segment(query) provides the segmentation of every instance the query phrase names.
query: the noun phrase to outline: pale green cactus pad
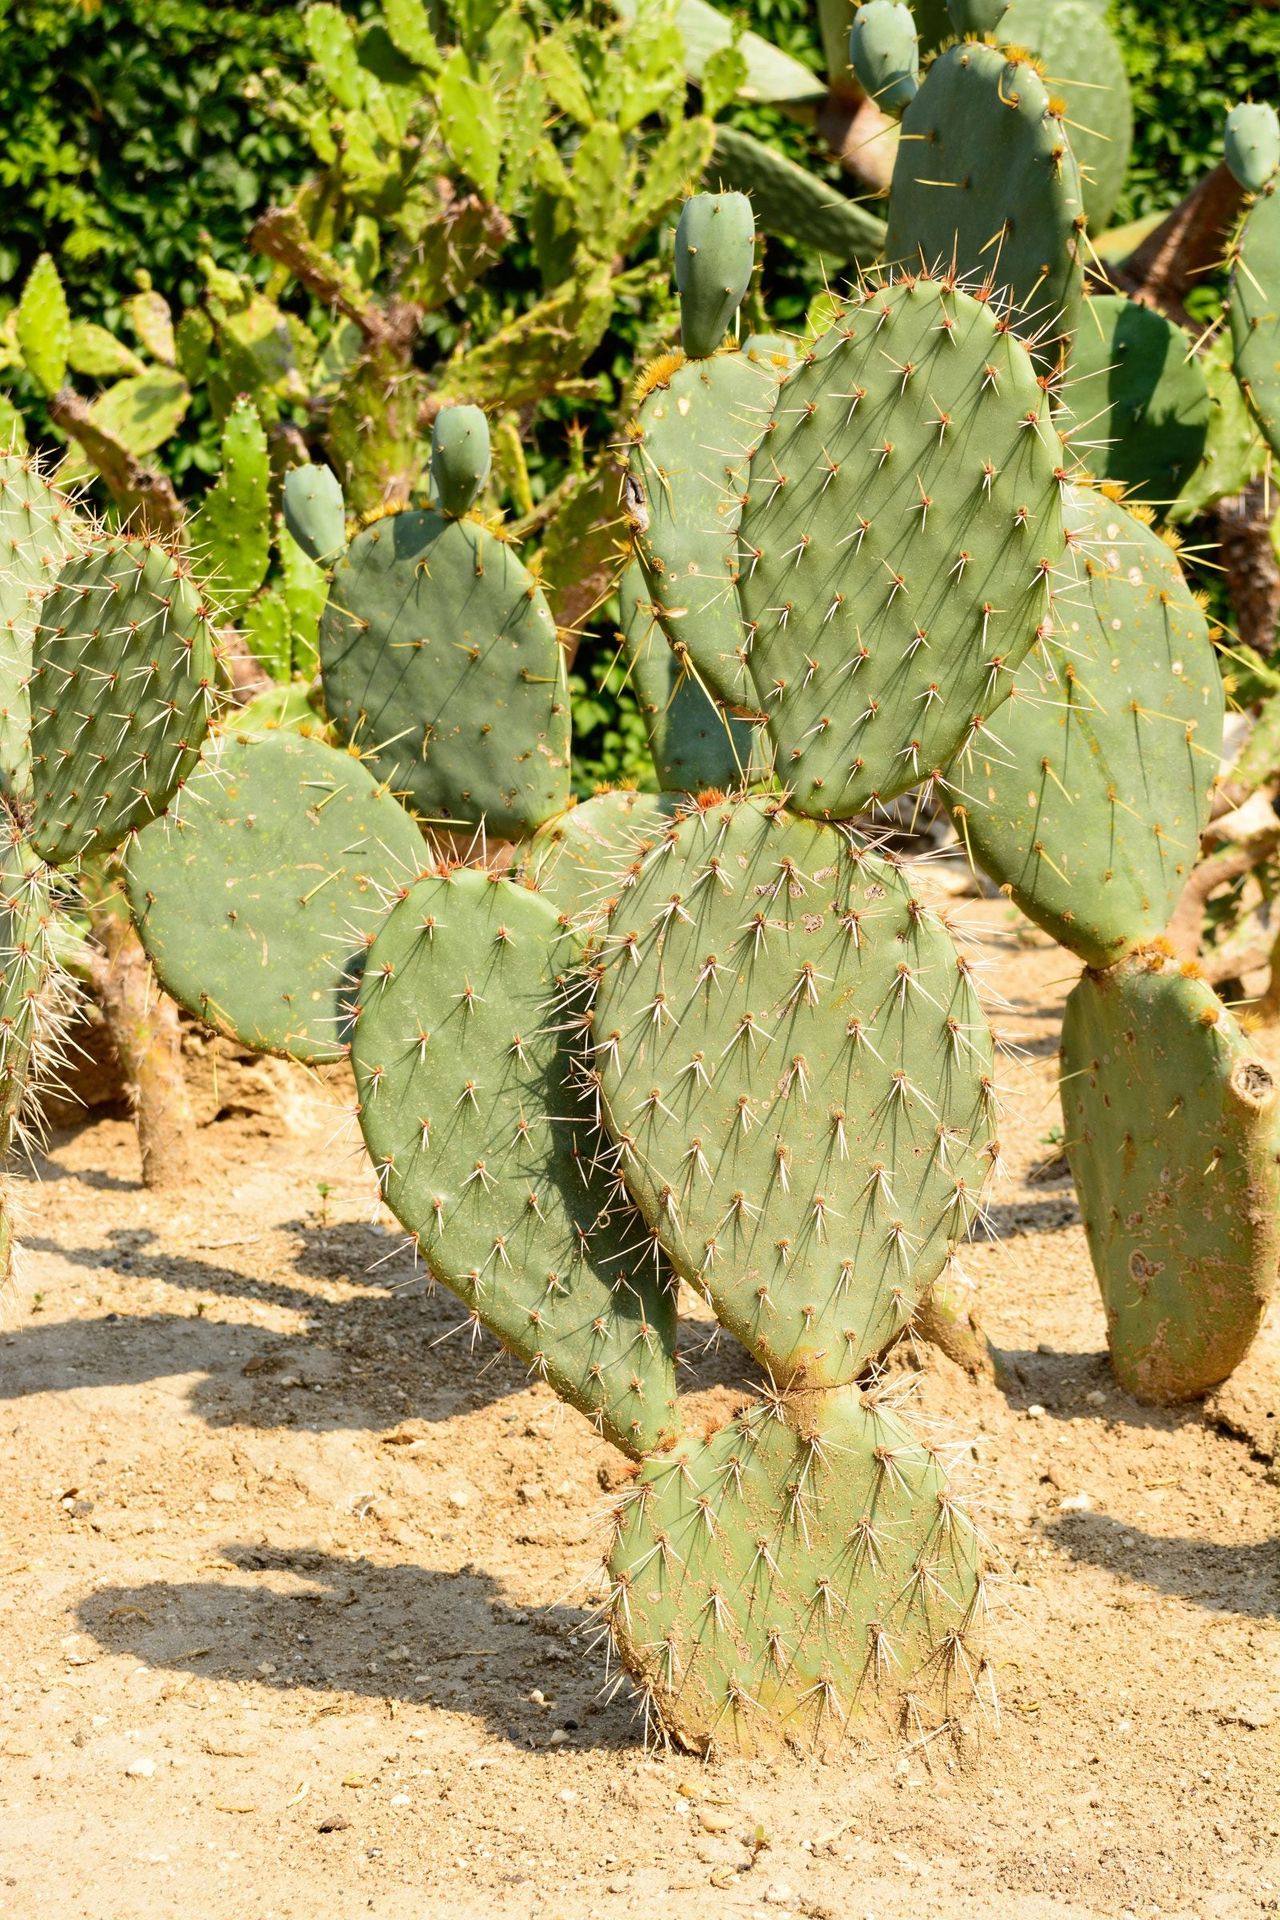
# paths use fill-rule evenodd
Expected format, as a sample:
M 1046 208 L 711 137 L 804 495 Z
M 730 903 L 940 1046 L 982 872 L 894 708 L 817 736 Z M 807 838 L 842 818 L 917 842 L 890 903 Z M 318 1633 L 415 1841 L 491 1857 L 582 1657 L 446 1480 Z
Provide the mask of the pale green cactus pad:
M 621 1448 L 635 1456 L 651 1450 L 676 1432 L 673 1281 L 651 1234 L 609 1176 L 595 1126 L 584 1060 L 574 1054 L 573 1006 L 558 997 L 579 956 L 576 940 L 553 905 L 524 888 L 473 869 L 419 882 L 395 909 L 375 942 L 363 975 L 353 1050 L 362 1131 L 388 1203 L 409 1231 L 435 1277 L 455 1291 L 473 1316 Z
M 510 547 L 474 519 L 451 519 L 432 512 L 405 512 L 377 522 L 359 534 L 336 567 L 320 630 L 320 656 L 327 711 L 344 741 L 356 745 L 375 773 L 427 822 L 466 827 L 481 824 L 494 839 L 523 837 L 564 806 L 569 794 L 569 708 L 555 624 L 541 590 Z
M 38 854 L 54 866 L 119 847 L 128 835 L 161 812 L 195 766 L 213 709 L 216 666 L 213 629 L 187 565 L 158 544 L 146 540 L 110 538 L 67 562 L 40 610 L 30 687 L 33 808 L 31 839 Z
M 25 453 L 0 451 L 0 792 L 11 799 L 30 793 L 30 703 L 28 681 L 31 673 L 33 640 L 42 604 L 52 590 L 60 570 L 86 529 L 67 497 L 44 477 L 35 459 Z
M 843 831 L 786 814 L 775 801 L 720 801 L 681 817 L 620 893 L 608 927 L 592 1025 L 605 1116 L 622 1177 L 681 1274 L 710 1298 L 720 1320 L 778 1380 L 834 1384 L 850 1381 L 911 1321 L 913 1310 L 978 1212 L 985 1172 L 992 1068 L 990 1036 L 968 969 L 946 930 L 898 871 Z
M 1133 136 L 1132 106 L 1122 50 L 1096 0 L 1013 0 L 998 28 L 1003 45 L 1026 50 L 1038 61 L 1049 94 L 1063 102 L 1066 131 L 1079 172 L 1081 197 L 1091 232 L 1099 234 L 1108 226 L 1125 180 Z
M 969 1703 L 982 1675 L 976 1641 L 986 1600 L 982 1555 L 971 1523 L 948 1486 L 937 1459 L 891 1412 L 851 1387 L 754 1403 L 706 1441 L 689 1436 L 647 1463 L 618 1512 L 609 1566 L 609 1616 L 616 1641 L 659 1730 L 695 1751 L 769 1755 L 784 1746 L 821 1750 L 840 1741 L 850 1720 L 878 1707 L 892 1714 L 911 1696 L 918 1714 L 934 1693 L 948 1710 Z
M 645 720 L 657 779 L 663 793 L 699 792 L 712 787 L 733 788 L 764 772 L 757 749 L 757 729 L 713 699 L 692 670 L 677 659 L 656 616 L 641 566 L 633 559 L 625 569 L 619 586 L 625 662 Z
M 426 862 L 426 848 L 414 821 L 351 754 L 289 731 L 225 734 L 214 743 L 174 814 L 145 827 L 126 852 L 126 877 L 131 912 L 163 986 L 190 1012 L 248 1047 L 305 1061 L 335 1060 L 347 1053 L 356 985 L 374 935 L 398 893 L 407 889 Z
M 776 750 L 776 771 L 797 809 L 818 817 L 849 818 L 936 775 L 966 739 L 979 737 L 1049 614 L 1050 585 L 1064 548 L 1059 479 L 1067 460 L 1029 354 L 990 307 L 942 282 L 921 279 L 866 292 L 838 318 L 780 392 L 776 419 L 752 456 L 747 500 L 740 523 L 740 598 L 749 636 L 749 671 Z
M 27 1091 L 42 1002 L 53 961 L 53 911 L 47 869 L 33 859 L 15 815 L 0 800 L 0 1156 L 9 1152 Z
M 1230 293 L 1230 315 L 1235 373 L 1272 452 L 1280 455 L 1280 178 L 1273 178 L 1248 210 L 1239 240 Z
M 1025 913 L 1093 967 L 1107 966 L 1164 931 L 1197 855 L 1220 759 L 1223 724 L 1223 685 L 1206 623 L 1170 547 L 1143 521 L 1095 490 L 1067 489 L 1067 521 L 1072 541 L 1056 606 L 1059 630 L 1019 668 L 1011 697 L 983 739 L 952 768 L 945 791 L 949 810 L 979 865 L 1009 891 Z
M 1146 1402 L 1178 1402 L 1204 1393 L 1231 1374 L 1253 1340 L 1275 1281 L 1280 1251 L 1280 1137 L 1275 1084 L 1209 985 L 1180 971 L 1159 952 L 1150 952 L 1100 974 L 1086 973 L 1068 999 L 1063 1029 L 1061 1086 L 1068 1157 L 1103 1298 L 1113 1366 L 1122 1385 Z
M 619 886 L 661 839 L 680 805 L 675 796 L 615 788 L 592 796 L 546 822 L 529 841 L 514 876 L 535 889 L 568 918 L 575 921 L 605 910 Z

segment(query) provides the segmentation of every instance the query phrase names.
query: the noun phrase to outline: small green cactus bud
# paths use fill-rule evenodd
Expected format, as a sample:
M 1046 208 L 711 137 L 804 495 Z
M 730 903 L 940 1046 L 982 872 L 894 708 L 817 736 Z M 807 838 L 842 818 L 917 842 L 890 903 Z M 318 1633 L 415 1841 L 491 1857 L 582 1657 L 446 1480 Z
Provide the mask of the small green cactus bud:
M 1280 119 L 1270 104 L 1241 102 L 1227 114 L 1224 132 L 1224 156 L 1229 170 L 1241 187 L 1252 193 L 1262 192 L 1280 165 Z
M 461 519 L 474 504 L 484 487 L 490 470 L 490 438 L 487 418 L 481 409 L 472 405 L 455 405 L 443 409 L 437 416 L 433 431 L 430 469 L 432 493 L 437 510 L 449 518 Z
M 918 37 L 911 9 L 900 0 L 869 0 L 856 11 L 850 36 L 849 58 L 860 85 L 884 112 L 896 115 L 905 109 L 919 89 Z
M 1009 0 L 946 0 L 947 10 L 956 34 L 963 36 L 980 36 L 994 32 L 1008 8 Z
M 298 547 L 315 563 L 322 563 L 335 557 L 345 546 L 345 505 L 341 485 L 331 469 L 323 465 L 305 465 L 290 470 L 284 478 L 282 505 L 287 530 Z
M 685 354 L 694 359 L 708 358 L 720 345 L 727 329 L 747 290 L 754 264 L 754 218 L 746 195 L 735 192 L 717 195 L 697 194 L 686 200 L 676 232 L 675 271 L 681 306 L 681 341 Z

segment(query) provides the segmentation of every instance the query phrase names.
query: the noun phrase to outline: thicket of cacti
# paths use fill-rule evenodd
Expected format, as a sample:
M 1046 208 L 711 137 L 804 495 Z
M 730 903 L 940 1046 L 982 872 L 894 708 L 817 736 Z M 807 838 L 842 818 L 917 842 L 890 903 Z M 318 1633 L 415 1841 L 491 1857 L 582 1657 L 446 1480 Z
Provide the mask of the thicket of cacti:
M 1280 1148 L 1273 1081 L 1211 985 L 1174 952 L 1204 833 L 1222 798 L 1224 684 L 1206 611 L 1186 583 L 1170 521 L 1252 477 L 1243 408 L 1275 448 L 1277 128 L 1266 107 L 1232 115 L 1225 150 L 1244 199 L 1230 299 L 1231 388 L 1106 242 L 1128 112 L 1113 46 L 1090 5 L 952 0 L 928 66 L 906 7 L 872 0 L 846 23 L 863 94 L 902 119 L 877 263 L 824 298 L 804 338 L 738 330 L 758 247 L 750 201 L 734 189 L 684 197 L 674 241 L 681 343 L 638 371 L 629 418 L 546 514 L 530 503 L 519 415 L 536 396 L 574 389 L 608 306 L 626 292 L 625 252 L 723 154 L 706 119 L 683 119 L 680 30 L 654 7 L 607 39 L 535 41 L 517 15 L 459 9 L 457 45 L 442 51 L 422 8 L 403 0 L 357 37 L 332 7 L 309 16 L 327 102 L 307 119 L 328 183 L 260 224 L 264 252 L 342 318 L 311 334 L 260 291 L 222 285 L 171 334 L 154 300 L 139 308 L 154 363 L 126 371 L 114 343 L 72 329 L 52 266 L 34 276 L 14 321 L 15 348 L 52 393 L 90 356 L 115 385 L 52 410 L 116 495 L 119 524 L 101 524 L 21 449 L 0 455 L 5 912 L 0 1106 L 12 1127 L 42 1021 L 64 1014 L 64 965 L 87 915 L 142 1076 L 156 1070 L 157 1153 L 181 1078 L 147 1026 L 130 940 L 187 1012 L 251 1048 L 309 1062 L 351 1057 L 362 1134 L 383 1195 L 433 1277 L 637 1465 L 609 1544 L 608 1626 L 659 1727 L 694 1748 L 825 1744 L 871 1705 L 951 1714 L 980 1686 L 988 1550 L 943 1470 L 877 1379 L 877 1362 L 912 1327 L 981 1365 L 982 1339 L 955 1303 L 955 1267 L 999 1155 L 993 1042 L 965 942 L 876 830 L 905 795 L 915 818 L 944 808 L 975 865 L 1083 964 L 1062 1036 L 1067 1144 L 1121 1381 L 1149 1400 L 1192 1397 L 1228 1375 L 1252 1340 L 1280 1258 Z M 602 591 L 620 583 L 623 654 L 650 722 L 657 789 L 571 801 L 570 586 Z M 162 388 L 180 408 L 197 378 L 222 399 L 224 469 L 192 521 L 120 423 Z M 679 1287 L 699 1293 L 756 1364 L 755 1397 L 718 1433 L 690 1432 L 677 1385 Z M 514 217 L 526 221 L 549 291 L 489 333 L 444 344 L 426 316 L 499 262 Z M 316 675 L 308 705 L 266 730 L 231 703 L 237 621 L 257 654 Z M 1028 41 L 1092 102 L 1086 139 Z M 476 189 L 442 192 L 438 152 Z M 388 223 L 396 236 L 390 268 L 369 253 Z

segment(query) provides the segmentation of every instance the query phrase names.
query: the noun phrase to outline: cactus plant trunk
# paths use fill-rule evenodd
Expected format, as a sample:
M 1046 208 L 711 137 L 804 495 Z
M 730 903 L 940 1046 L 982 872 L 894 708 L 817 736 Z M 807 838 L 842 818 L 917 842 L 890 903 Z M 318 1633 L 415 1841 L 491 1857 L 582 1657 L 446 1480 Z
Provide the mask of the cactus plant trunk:
M 181 1040 L 177 1006 L 159 987 L 137 933 L 127 918 L 105 906 L 96 906 L 91 915 L 93 933 L 101 949 L 101 964 L 94 969 L 94 982 L 129 1089 L 137 1127 L 143 1182 L 149 1188 L 172 1189 L 189 1181 L 194 1163 L 194 1119 L 181 1060 Z

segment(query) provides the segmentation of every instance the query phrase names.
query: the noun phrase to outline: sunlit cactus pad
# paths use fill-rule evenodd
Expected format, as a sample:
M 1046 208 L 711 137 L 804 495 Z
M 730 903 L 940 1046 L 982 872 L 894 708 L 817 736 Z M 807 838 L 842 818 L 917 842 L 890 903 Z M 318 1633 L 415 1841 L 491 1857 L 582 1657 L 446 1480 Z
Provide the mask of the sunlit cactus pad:
M 783 351 L 751 350 L 726 350 L 707 358 L 659 362 L 646 378 L 647 388 L 629 432 L 629 471 L 636 544 L 653 608 L 673 647 L 687 652 L 689 664 L 712 694 L 735 701 L 752 698 L 744 666 L 742 621 L 735 585 L 736 539 L 747 456 L 765 431 L 788 359 Z
M 525 888 L 471 869 L 420 881 L 395 909 L 374 944 L 363 978 L 353 1049 L 361 1128 L 389 1205 L 411 1233 L 434 1274 L 530 1368 L 630 1454 L 647 1452 L 676 1430 L 673 1283 L 650 1233 L 608 1175 L 575 1051 L 573 1005 L 561 1003 L 562 983 L 578 962 L 578 946 L 555 907 Z
M 0 451 L 0 791 L 11 797 L 28 795 L 30 784 L 30 703 L 28 681 L 31 673 L 33 639 L 42 604 L 54 586 L 60 570 L 85 528 L 68 499 L 44 477 L 35 459 L 20 451 Z
M 220 737 L 188 785 L 176 814 L 145 827 L 126 852 L 126 875 L 131 910 L 163 985 L 192 1013 L 253 1049 L 311 1061 L 338 1059 L 347 1051 L 355 987 L 369 944 L 394 895 L 417 878 L 427 854 L 415 822 L 351 754 L 289 732 Z
M 1240 237 L 1230 292 L 1230 317 L 1235 372 L 1260 427 L 1274 454 L 1280 455 L 1280 174 L 1271 180 L 1248 211 Z
M 377 522 L 359 534 L 337 565 L 320 632 L 320 654 L 327 709 L 344 740 L 356 744 L 375 772 L 426 821 L 485 826 L 492 837 L 520 837 L 564 806 L 569 794 L 569 706 L 554 622 L 541 590 L 511 548 L 475 519 L 450 519 L 433 512 L 405 512 Z
M 108 539 L 68 561 L 40 612 L 30 690 L 34 804 L 30 835 L 37 852 L 53 866 L 113 848 L 163 810 L 195 764 L 212 712 L 216 663 L 212 628 L 199 592 L 186 566 L 159 544 L 137 539 Z
M 1067 1152 L 1106 1312 L 1112 1362 L 1121 1384 L 1144 1400 L 1166 1403 L 1200 1395 L 1231 1374 L 1251 1344 L 1275 1281 L 1280 1251 L 1280 1132 L 1275 1083 L 1211 988 L 1153 951 L 1100 974 L 1085 973 L 1067 1001 L 1062 1040 L 1062 1095 Z
M 992 308 L 944 281 L 920 279 L 879 289 L 869 287 L 822 338 L 780 392 L 776 423 L 754 453 L 740 531 L 742 608 L 748 620 L 750 673 L 776 748 L 777 773 L 798 810 L 820 817 L 847 818 L 909 789 L 943 767 L 1000 704 L 1049 610 L 1051 576 L 1064 548 L 1059 479 L 1066 458 L 1029 354 Z
M 624 570 L 619 587 L 626 668 L 645 720 L 657 779 L 663 792 L 697 792 L 712 786 L 729 788 L 764 772 L 757 762 L 757 730 L 713 698 L 691 663 L 675 655 L 657 618 L 640 563 L 634 559 Z
M 1012 696 L 985 736 L 952 770 L 947 789 L 950 808 L 975 858 L 1032 919 L 1093 966 L 1105 966 L 1164 931 L 1198 852 L 1222 746 L 1223 690 L 1206 623 L 1171 549 L 1146 523 L 1096 490 L 1068 489 L 1066 514 L 1073 542 L 1056 602 L 1058 632 L 1019 669 Z
M 1076 334 L 1067 397 L 1075 423 L 1075 448 L 1094 477 L 1126 486 L 1130 499 L 1145 499 L 1159 505 L 1170 503 L 1203 455 L 1210 425 L 1211 405 L 1205 374 L 1186 332 L 1158 311 L 1123 297 L 1101 294 L 1084 301 Z
M 577 803 L 544 824 L 529 841 L 515 876 L 534 888 L 566 917 L 578 921 L 605 909 L 631 869 L 637 866 L 667 831 L 680 802 L 672 795 L 614 788 Z
M 717 802 L 680 819 L 620 897 L 609 924 L 592 1023 L 605 1112 L 622 1176 L 681 1274 L 709 1296 L 720 1319 L 776 1378 L 832 1383 L 851 1380 L 900 1332 L 974 1217 L 987 1165 L 991 1040 L 968 969 L 947 932 L 898 871 L 841 830 L 790 816 L 771 801 Z
M 52 961 L 53 914 L 48 871 L 33 859 L 14 815 L 0 800 L 0 1155 L 8 1151 L 27 1091 L 33 1050 Z
M 1093 0 L 1014 0 L 999 24 L 999 36 L 1005 47 L 1024 49 L 1038 61 L 1049 94 L 1063 105 L 1062 118 L 1079 173 L 1080 193 L 1091 232 L 1099 234 L 1107 227 L 1124 184 L 1132 142 L 1133 114 L 1123 52 L 1106 19 L 1106 8 Z
M 913 1732 L 930 1694 L 959 1712 L 984 1680 L 975 1639 L 984 1607 L 983 1559 L 971 1523 L 950 1492 L 937 1458 L 888 1410 L 849 1387 L 755 1402 L 706 1442 L 689 1436 L 645 1465 L 619 1511 L 610 1561 L 609 1618 L 616 1641 L 658 1729 L 693 1750 L 768 1754 L 786 1743 L 805 1749 L 835 1745 L 853 1718 L 914 1703 Z
M 1006 296 L 1020 327 L 1039 336 L 1041 364 L 1053 365 L 1073 330 L 1082 285 L 1084 208 L 1078 172 L 1061 116 L 1035 66 L 980 42 L 962 42 L 939 55 L 903 117 L 890 197 L 885 259 L 906 269 L 952 270 L 968 280 L 989 282 L 997 294 Z

